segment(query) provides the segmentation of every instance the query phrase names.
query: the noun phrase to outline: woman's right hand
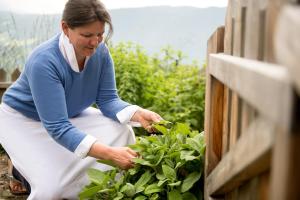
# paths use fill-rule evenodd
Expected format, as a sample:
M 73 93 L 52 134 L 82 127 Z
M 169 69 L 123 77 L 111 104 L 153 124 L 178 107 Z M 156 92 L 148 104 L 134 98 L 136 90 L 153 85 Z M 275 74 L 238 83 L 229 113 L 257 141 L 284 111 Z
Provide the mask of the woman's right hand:
M 110 160 L 117 166 L 122 169 L 128 169 L 133 167 L 134 165 L 132 159 L 137 157 L 137 153 L 128 147 L 111 147 L 110 151 L 108 154 L 108 160 Z
M 133 167 L 134 165 L 132 159 L 137 157 L 138 155 L 137 153 L 128 147 L 111 147 L 103 144 L 99 142 L 95 142 L 92 146 L 88 154 L 88 156 L 90 156 L 94 157 L 98 159 L 107 160 L 111 161 L 112 163 L 122 169 L 128 169 Z

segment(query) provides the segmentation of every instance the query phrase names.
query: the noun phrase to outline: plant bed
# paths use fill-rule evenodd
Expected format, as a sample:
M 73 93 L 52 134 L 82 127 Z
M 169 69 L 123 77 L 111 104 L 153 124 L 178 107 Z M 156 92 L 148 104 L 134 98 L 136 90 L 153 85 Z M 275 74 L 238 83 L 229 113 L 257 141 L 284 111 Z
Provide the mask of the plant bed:
M 177 123 L 174 125 L 169 122 L 164 121 L 154 125 L 154 127 L 159 133 L 150 136 L 138 137 L 136 144 L 129 146 L 139 153 L 139 158 L 134 158 L 135 166 L 127 171 L 114 168 L 112 170 L 104 172 L 94 169 L 89 169 L 88 173 L 91 183 L 85 187 L 79 195 L 80 199 L 85 199 L 118 200 L 122 199 L 145 200 L 167 199 L 174 200 L 198 200 L 203 198 L 203 180 L 202 175 L 204 167 L 205 144 L 203 132 L 193 131 L 185 124 Z M 110 162 L 103 161 L 98 162 L 108 164 Z

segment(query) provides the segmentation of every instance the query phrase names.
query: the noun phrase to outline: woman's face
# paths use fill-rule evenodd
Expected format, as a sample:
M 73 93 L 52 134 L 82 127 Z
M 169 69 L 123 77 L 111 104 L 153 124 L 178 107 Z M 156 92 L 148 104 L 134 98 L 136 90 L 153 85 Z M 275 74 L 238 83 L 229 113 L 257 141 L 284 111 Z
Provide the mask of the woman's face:
M 77 58 L 85 58 L 86 56 L 90 56 L 95 53 L 97 46 L 102 42 L 104 33 L 105 31 L 105 23 L 99 21 L 95 21 L 83 26 L 77 27 L 72 29 L 68 27 L 66 23 L 62 21 L 62 27 L 64 32 L 68 37 L 70 41 L 74 47 Z

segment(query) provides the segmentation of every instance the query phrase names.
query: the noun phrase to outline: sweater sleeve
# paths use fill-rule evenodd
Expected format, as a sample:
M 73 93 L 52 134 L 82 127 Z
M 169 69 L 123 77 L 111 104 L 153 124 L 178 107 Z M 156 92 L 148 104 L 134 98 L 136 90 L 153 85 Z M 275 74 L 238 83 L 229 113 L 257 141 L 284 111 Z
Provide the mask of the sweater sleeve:
M 131 104 L 128 103 L 120 99 L 118 95 L 116 86 L 115 77 L 114 67 L 112 58 L 106 46 L 105 45 L 103 52 L 104 54 L 102 58 L 104 61 L 102 65 L 102 69 L 100 79 L 100 83 L 98 88 L 98 92 L 96 100 L 96 103 L 99 108 L 104 115 L 116 121 L 119 121 L 116 114 Z
M 53 63 L 46 60 L 49 60 L 41 56 L 41 58 L 37 58 L 30 64 L 25 68 L 25 72 L 27 76 L 29 83 L 30 88 L 35 105 L 41 121 L 49 134 L 54 140 L 72 152 L 74 152 L 78 145 L 84 138 L 86 134 L 82 132 L 72 125 L 68 119 L 68 115 L 65 96 L 65 91 L 59 74 Z

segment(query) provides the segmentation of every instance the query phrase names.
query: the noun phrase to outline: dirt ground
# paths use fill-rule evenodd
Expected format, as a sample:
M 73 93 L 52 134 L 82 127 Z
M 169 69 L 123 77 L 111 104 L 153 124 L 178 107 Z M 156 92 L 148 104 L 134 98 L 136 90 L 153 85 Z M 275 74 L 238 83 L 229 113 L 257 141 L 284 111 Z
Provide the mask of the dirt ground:
M 16 196 L 11 194 L 9 188 L 9 184 L 8 186 L 9 181 L 7 177 L 7 158 L 5 155 L 1 154 L 0 157 L 0 200 L 10 200 L 14 199 L 19 200 L 24 200 L 28 197 L 26 196 Z

